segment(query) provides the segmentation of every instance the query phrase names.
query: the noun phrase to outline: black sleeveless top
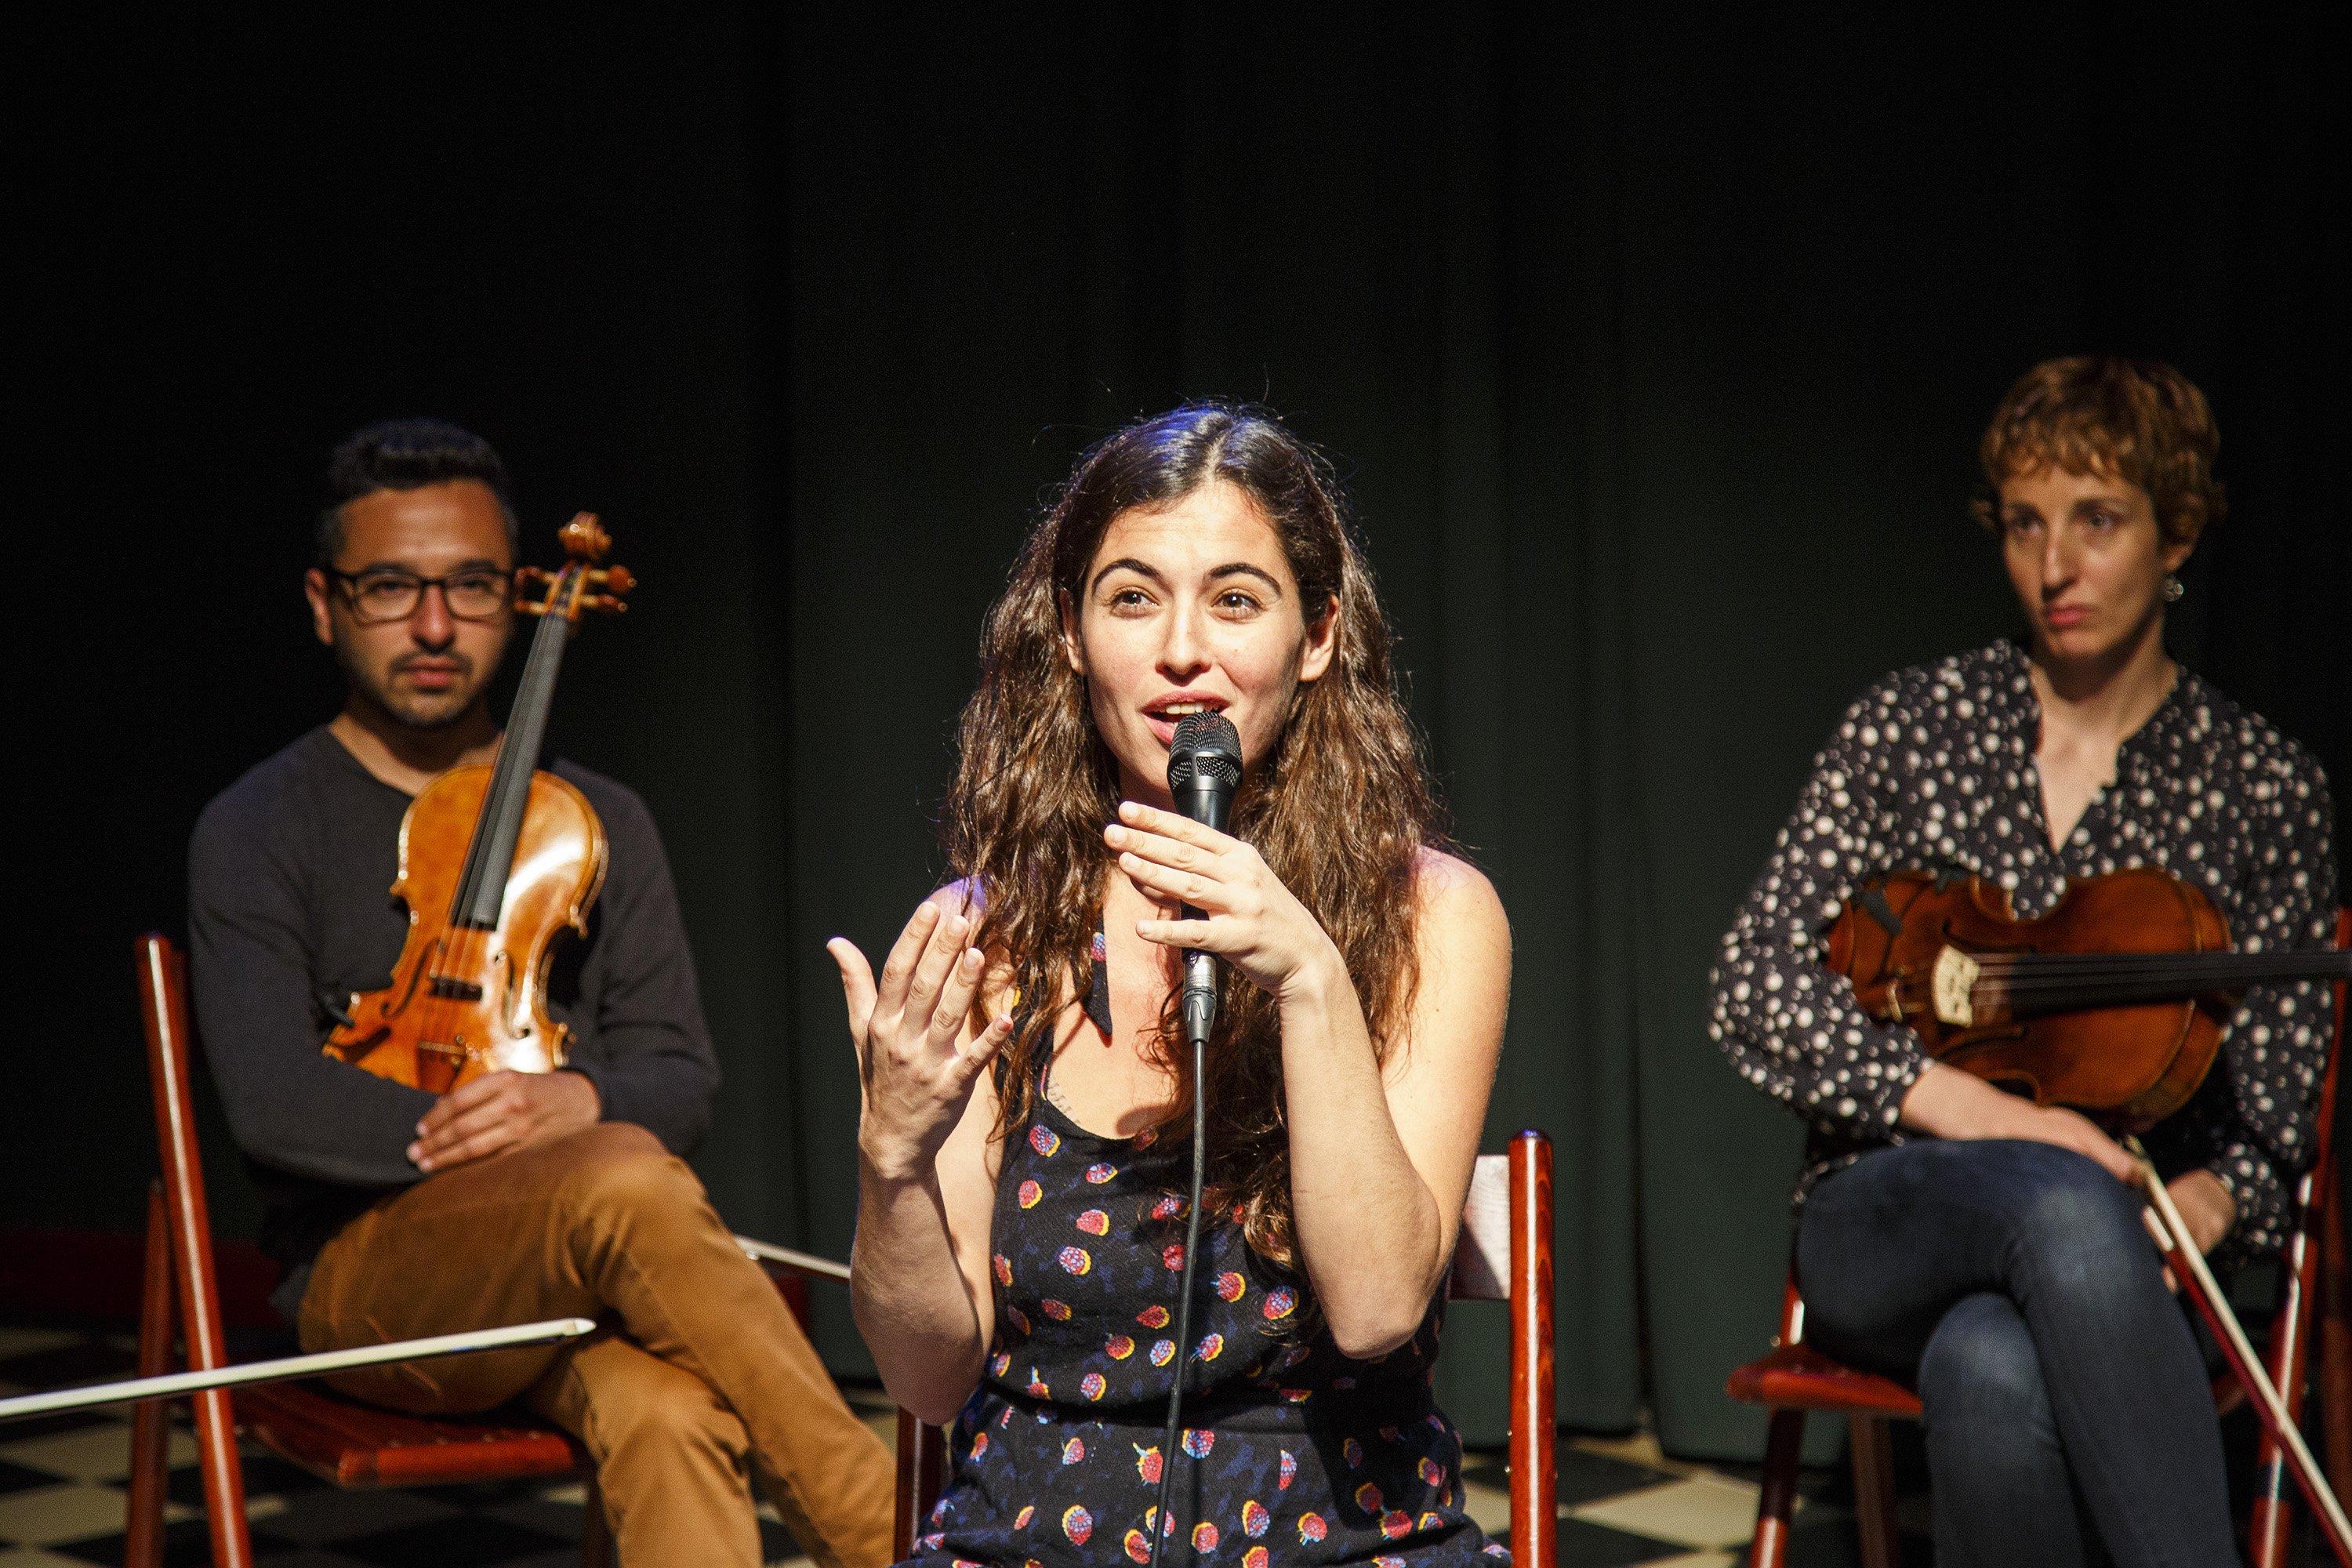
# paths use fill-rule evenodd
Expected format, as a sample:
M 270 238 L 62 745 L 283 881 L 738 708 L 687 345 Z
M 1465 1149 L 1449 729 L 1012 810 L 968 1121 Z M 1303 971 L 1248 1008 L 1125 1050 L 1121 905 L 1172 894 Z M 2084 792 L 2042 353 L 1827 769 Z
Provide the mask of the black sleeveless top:
M 1132 1139 L 1100 1138 L 1078 1127 L 1045 1098 L 1042 1080 L 1027 1129 L 1005 1149 L 991 1232 L 997 1331 L 982 1384 L 950 1433 L 951 1477 L 911 1561 L 936 1568 L 1066 1568 L 1149 1558 L 1168 1395 L 1180 1356 L 1187 1376 L 1180 1465 L 1171 1492 L 1167 1565 L 1369 1563 L 1381 1568 L 1508 1561 L 1461 1509 L 1461 1441 L 1429 1392 L 1444 1314 L 1442 1294 L 1407 1345 L 1370 1362 L 1343 1357 L 1326 1330 L 1299 1330 L 1306 1280 L 1281 1273 L 1250 1250 L 1232 1216 L 1204 1215 L 1191 1346 L 1172 1341 L 1191 1139 L 1146 1132 Z

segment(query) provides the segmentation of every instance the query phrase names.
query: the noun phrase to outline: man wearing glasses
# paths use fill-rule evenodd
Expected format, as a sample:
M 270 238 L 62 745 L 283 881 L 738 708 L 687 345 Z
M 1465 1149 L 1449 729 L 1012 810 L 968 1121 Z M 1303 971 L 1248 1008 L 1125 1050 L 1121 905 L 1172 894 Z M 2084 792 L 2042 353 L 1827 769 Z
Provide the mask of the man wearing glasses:
M 761 1563 L 751 1483 L 756 1480 L 812 1557 L 827 1568 L 877 1568 L 888 1559 L 893 1461 L 849 1412 L 779 1295 L 739 1251 L 683 1159 L 705 1131 L 719 1076 L 663 847 L 645 804 L 625 787 L 559 759 L 540 761 L 585 794 L 608 830 L 610 866 L 585 941 L 561 949 L 550 976 L 550 1014 L 573 1030 L 568 1067 L 549 1074 L 492 1073 L 436 1099 L 324 1056 L 320 1045 L 351 994 L 388 985 L 409 921 L 393 899 L 401 822 L 412 797 L 450 767 L 491 763 L 500 736 L 486 694 L 511 638 L 516 531 L 502 462 L 481 438 L 437 420 L 372 425 L 337 448 L 306 591 L 316 636 L 332 650 L 348 680 L 341 711 L 247 773 L 205 808 L 191 843 L 190 935 L 194 1005 L 230 1123 L 264 1200 L 263 1246 L 289 1268 L 276 1300 L 313 1351 L 580 1313 L 618 1330 L 579 1349 L 518 1351 L 363 1371 L 337 1384 L 352 1395 L 417 1413 L 471 1413 L 518 1398 L 581 1437 L 593 1457 L 622 1561 L 634 1568 Z

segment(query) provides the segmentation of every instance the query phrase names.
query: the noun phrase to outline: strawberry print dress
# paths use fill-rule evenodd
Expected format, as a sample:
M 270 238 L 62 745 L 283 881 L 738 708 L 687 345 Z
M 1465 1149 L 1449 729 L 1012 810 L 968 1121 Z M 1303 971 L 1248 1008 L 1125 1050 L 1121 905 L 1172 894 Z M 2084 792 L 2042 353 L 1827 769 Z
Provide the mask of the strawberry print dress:
M 1189 1347 L 1172 1340 L 1183 1240 L 1189 1136 L 1101 1138 L 1078 1128 L 1040 1092 L 1027 1129 L 1005 1149 L 992 1229 L 996 1334 L 980 1386 L 950 1432 L 951 1476 L 910 1561 L 932 1568 L 1072 1568 L 1147 1562 L 1155 1523 L 1169 1536 L 1161 1559 L 1171 1568 L 1357 1563 L 1378 1568 L 1508 1562 L 1461 1510 L 1461 1441 L 1429 1391 L 1442 1321 L 1442 1296 L 1408 1344 L 1371 1362 L 1340 1355 L 1327 1331 L 1301 1329 L 1303 1280 L 1285 1275 L 1247 1248 L 1239 1226 L 1205 1215 Z M 1187 1380 L 1169 1521 L 1155 1520 L 1170 1383 L 1181 1363 Z

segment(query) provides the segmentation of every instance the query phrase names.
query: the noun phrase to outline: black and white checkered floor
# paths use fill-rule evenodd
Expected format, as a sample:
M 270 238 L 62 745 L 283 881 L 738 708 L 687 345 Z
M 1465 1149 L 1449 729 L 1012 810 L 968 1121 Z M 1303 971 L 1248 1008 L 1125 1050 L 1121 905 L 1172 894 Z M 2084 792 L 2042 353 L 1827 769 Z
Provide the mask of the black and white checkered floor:
M 577 1563 L 582 1502 L 580 1487 L 526 1484 L 343 1492 L 257 1448 L 247 1449 L 246 1484 L 257 1559 L 266 1568 L 551 1568 Z M 1750 1479 L 1664 1459 L 1646 1437 L 1579 1442 L 1561 1448 L 1559 1563 L 1565 1568 L 1650 1564 L 1657 1568 L 1729 1568 L 1752 1528 L 1757 1494 Z M 129 1431 L 127 1412 L 24 1420 L 0 1427 L 0 1568 L 70 1568 L 121 1562 Z M 0 1327 L 0 1394 L 128 1373 L 132 1361 L 128 1339 L 61 1331 Z M 173 1432 L 169 1564 L 202 1564 L 208 1557 L 194 1437 L 183 1427 Z M 1794 1568 L 1828 1568 L 1855 1562 L 1849 1512 L 1819 1492 L 1801 1509 L 1790 1561 Z M 1508 1529 L 1508 1494 L 1500 1455 L 1475 1455 L 1465 1478 L 1470 1510 L 1498 1536 Z M 772 1562 L 803 1563 L 787 1532 L 770 1517 L 761 1526 Z M 887 1438 L 893 1416 L 877 1394 L 849 1391 Z M 1906 1557 L 1925 1562 L 1925 1541 L 1906 1536 Z M 1906 1522 L 1917 1522 L 1916 1503 L 1906 1501 Z

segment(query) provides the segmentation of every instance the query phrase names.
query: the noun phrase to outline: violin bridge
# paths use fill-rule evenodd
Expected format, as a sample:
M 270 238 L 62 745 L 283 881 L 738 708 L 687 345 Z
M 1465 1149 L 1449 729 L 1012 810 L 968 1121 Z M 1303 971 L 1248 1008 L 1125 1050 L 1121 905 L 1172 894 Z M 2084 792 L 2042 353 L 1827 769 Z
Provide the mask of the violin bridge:
M 1945 1025 L 1959 1028 L 1970 1027 L 1974 1023 L 1973 989 L 1980 970 L 1979 963 L 1955 946 L 1947 945 L 1937 954 L 1931 979 L 1931 991 L 1936 1016 Z

